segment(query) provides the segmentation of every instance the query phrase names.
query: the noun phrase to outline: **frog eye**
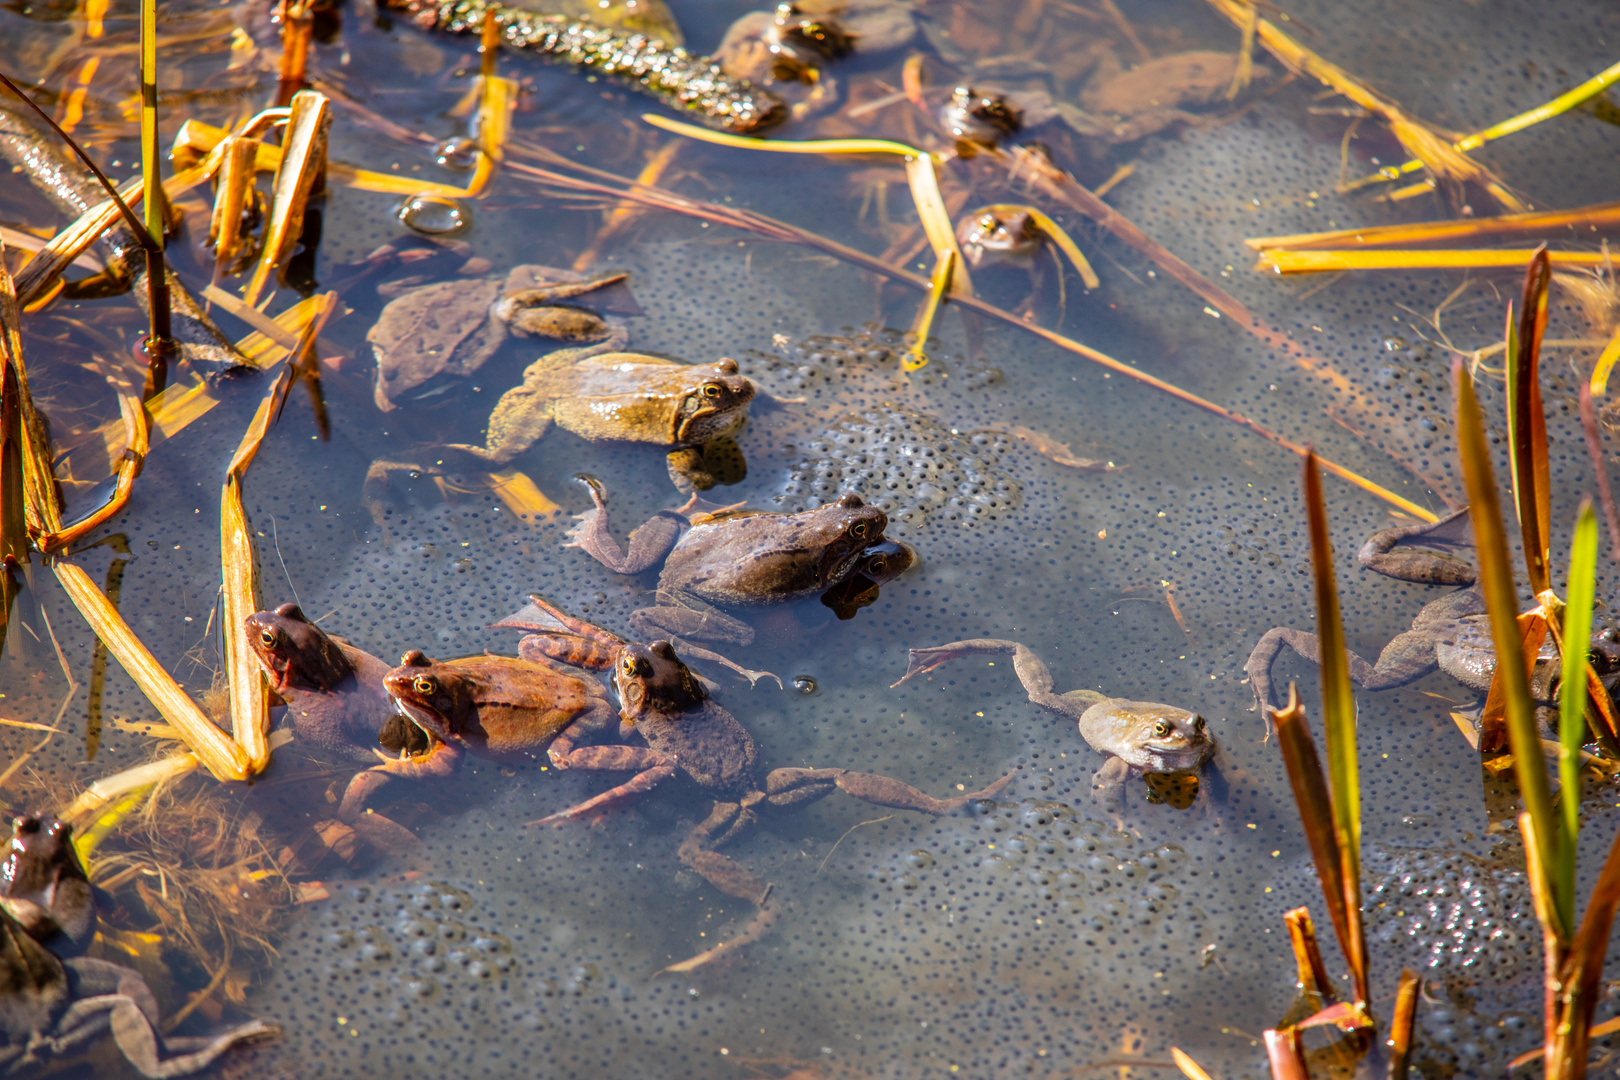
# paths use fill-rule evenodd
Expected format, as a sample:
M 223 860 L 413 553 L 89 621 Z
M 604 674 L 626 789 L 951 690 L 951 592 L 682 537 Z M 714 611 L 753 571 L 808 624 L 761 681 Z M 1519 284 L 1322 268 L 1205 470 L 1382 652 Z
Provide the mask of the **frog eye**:
M 626 676 L 635 676 L 637 667 L 635 657 L 627 655 L 621 660 L 621 669 Z
M 1205 719 L 1201 716 L 1194 716 L 1193 727 L 1195 732 L 1200 733 L 1204 732 L 1206 725 Z
M 274 647 L 277 643 L 279 635 L 275 628 L 267 627 L 260 631 L 260 639 L 262 644 L 268 648 Z
M 436 683 L 434 679 L 424 676 L 417 676 L 412 683 L 413 690 L 418 694 L 424 696 L 432 696 L 436 691 Z
M 1159 720 L 1154 725 L 1153 731 L 1156 736 L 1162 737 L 1167 736 L 1170 732 L 1170 726 L 1165 720 Z
M 868 523 L 864 521 L 857 521 L 850 526 L 849 535 L 858 540 L 862 540 L 866 539 L 869 530 Z
M 879 556 L 872 560 L 869 568 L 872 573 L 880 575 L 884 573 L 886 568 L 887 562 L 885 557 Z
M 705 397 L 711 399 L 717 399 L 722 395 L 723 389 L 720 385 L 713 383 L 707 383 L 702 386 L 702 392 Z

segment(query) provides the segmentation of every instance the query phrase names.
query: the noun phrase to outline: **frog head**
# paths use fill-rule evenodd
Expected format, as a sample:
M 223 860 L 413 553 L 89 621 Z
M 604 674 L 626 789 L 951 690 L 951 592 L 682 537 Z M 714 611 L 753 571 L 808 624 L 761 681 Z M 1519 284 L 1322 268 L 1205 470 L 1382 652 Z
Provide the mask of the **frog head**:
M 271 611 L 261 611 L 245 617 L 244 626 L 249 645 L 267 674 L 273 689 L 279 693 L 291 689 L 330 690 L 352 674 L 354 668 L 334 640 L 308 620 L 297 603 L 286 603 Z
M 736 360 L 724 358 L 712 365 L 695 365 L 689 369 L 696 379 L 681 395 L 674 419 L 674 442 L 679 445 L 701 445 L 733 430 L 742 420 L 755 394 L 755 387 L 751 381 L 738 373 Z

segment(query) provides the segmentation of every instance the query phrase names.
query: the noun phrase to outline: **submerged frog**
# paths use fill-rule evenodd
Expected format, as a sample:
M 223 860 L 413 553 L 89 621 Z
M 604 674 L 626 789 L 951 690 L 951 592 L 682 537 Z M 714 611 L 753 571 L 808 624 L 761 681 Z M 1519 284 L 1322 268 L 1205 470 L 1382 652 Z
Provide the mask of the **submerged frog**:
M 1176 123 L 1196 123 L 1201 117 L 1185 110 L 1223 102 L 1237 72 L 1239 54 L 1208 51 L 1190 51 L 1158 57 L 1126 71 L 1112 53 L 1105 54 L 1078 99 L 1081 107 L 1100 121 L 1097 130 L 1080 132 L 1116 143 L 1131 142 L 1159 132 Z M 1269 72 L 1258 66 L 1251 69 L 1252 79 L 1265 78 Z
M 762 813 L 818 800 L 837 789 L 872 804 L 938 815 L 954 812 L 974 801 L 994 797 L 1011 777 L 1004 776 L 981 791 L 940 800 L 894 778 L 842 769 L 779 768 L 760 775 L 757 743 L 739 721 L 711 698 L 701 681 L 681 660 L 669 642 L 630 643 L 534 598 L 536 604 L 564 628 L 524 637 L 519 650 L 526 657 L 547 657 L 612 670 L 614 687 L 620 697 L 622 730 L 633 731 L 646 745 L 595 746 L 569 750 L 554 744 L 549 753 L 555 768 L 635 772 L 630 779 L 579 804 L 530 824 L 558 824 L 598 814 L 681 774 L 694 783 L 711 802 L 706 815 L 685 838 L 678 851 L 680 860 L 728 895 L 751 902 L 762 910 L 736 938 L 665 970 L 688 971 L 759 936 L 775 917 L 767 903 L 772 887 L 741 864 L 715 850 L 757 821 Z
M 504 281 L 489 279 L 453 280 L 414 287 L 391 300 L 367 335 L 378 363 L 374 398 L 379 410 L 391 411 L 402 394 L 442 374 L 465 376 L 473 374 L 499 349 L 509 333 L 583 343 L 603 343 L 603 349 L 620 349 L 628 339 L 627 331 L 592 311 L 562 303 L 588 294 L 627 313 L 640 312 L 622 285 L 629 275 L 616 271 L 585 279 L 574 272 L 524 264 L 512 269 Z
M 199 1038 L 159 1037 L 160 1013 L 156 1000 L 141 974 L 127 967 L 83 956 L 61 958 L 34 937 L 31 928 L 57 941 L 66 927 L 84 927 L 87 938 L 95 926 L 93 895 L 85 880 L 85 875 L 71 844 L 71 827 L 47 815 L 25 815 L 16 819 L 14 838 L 5 865 L 6 878 L 28 894 L 27 925 L 12 914 L 12 904 L 0 905 L 0 1010 L 0 1069 L 8 1073 L 44 1067 L 49 1059 L 84 1050 L 109 1032 L 128 1062 L 144 1076 L 156 1080 L 189 1075 L 205 1068 L 236 1043 L 280 1034 L 277 1026 L 252 1020 L 217 1036 Z
M 867 548 L 854 568 L 846 578 L 822 594 L 821 603 L 832 610 L 841 621 L 853 618 L 858 611 L 872 604 L 878 599 L 881 586 L 902 575 L 913 566 L 916 560 L 914 552 L 904 544 L 891 539 L 886 539 Z
M 1423 584 L 1461 586 L 1423 606 L 1409 629 L 1388 642 L 1373 665 L 1347 649 L 1350 679 L 1366 690 L 1382 690 L 1408 685 L 1438 668 L 1470 688 L 1483 693 L 1489 690 L 1495 672 L 1496 660 L 1494 640 L 1474 564 L 1451 553 L 1472 550 L 1471 521 L 1467 506 L 1434 523 L 1396 527 L 1374 533 L 1357 553 L 1359 564 L 1387 577 Z M 1314 663 L 1320 663 L 1320 639 L 1313 633 L 1278 626 L 1263 634 L 1244 666 L 1261 712 L 1279 704 L 1269 678 L 1272 665 L 1285 646 Z M 1620 669 L 1620 634 L 1610 627 L 1596 630 L 1588 643 L 1589 657 L 1600 677 Z M 1556 649 L 1549 640 L 1539 654 L 1531 686 L 1539 702 L 1553 701 L 1558 666 Z M 1540 717 L 1543 729 L 1553 723 L 1547 714 Z M 1419 550 L 1399 550 L 1408 543 Z
M 436 662 L 414 649 L 384 678 L 384 685 L 403 716 L 421 733 L 427 749 L 385 759 L 372 770 L 387 775 L 417 778 L 453 775 L 465 754 L 509 762 L 540 760 L 554 747 L 570 748 L 579 740 L 608 737 L 614 729 L 614 711 L 599 681 L 541 658 L 517 658 L 490 654 Z
M 1118 803 L 1128 779 L 1146 774 L 1180 773 L 1200 770 L 1217 752 L 1202 716 L 1177 706 L 1112 698 L 1085 689 L 1054 695 L 1053 680 L 1047 667 L 1031 650 L 1017 642 L 993 639 L 970 639 L 929 648 L 910 650 L 908 669 L 894 687 L 959 657 L 976 654 L 1013 654 L 1013 667 L 1032 703 L 1076 720 L 1082 738 L 1108 759 L 1093 777 L 1093 796 L 1099 802 Z
M 887 515 L 850 494 L 814 510 L 791 515 L 730 507 L 686 516 L 695 501 L 682 509 L 662 511 L 630 534 L 628 552 L 621 550 L 608 525 L 605 491 L 595 478 L 581 477 L 590 488 L 596 508 L 579 516 L 580 523 L 569 534 L 573 542 L 617 574 L 637 574 L 663 563 L 654 607 L 633 612 L 630 622 L 636 633 L 648 637 L 666 634 L 747 645 L 754 639 L 753 627 L 716 609 L 715 605 L 742 607 L 788 602 L 821 593 L 847 579 L 871 546 L 882 542 Z

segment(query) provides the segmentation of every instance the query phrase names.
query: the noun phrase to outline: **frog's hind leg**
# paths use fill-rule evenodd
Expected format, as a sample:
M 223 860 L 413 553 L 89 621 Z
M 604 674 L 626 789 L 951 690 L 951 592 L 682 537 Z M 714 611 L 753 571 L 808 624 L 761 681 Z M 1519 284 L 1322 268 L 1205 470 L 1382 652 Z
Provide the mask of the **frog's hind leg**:
M 661 636 L 694 637 L 704 640 L 746 646 L 754 641 L 755 631 L 751 626 L 741 620 L 709 607 L 683 607 L 662 604 L 637 610 L 631 614 L 629 621 L 632 628 L 645 639 Z
M 894 778 L 840 769 L 781 768 L 767 774 L 765 787 L 768 803 L 774 807 L 785 807 L 821 798 L 836 788 L 860 800 L 877 805 L 920 812 L 936 816 L 952 813 L 975 801 L 994 798 L 1013 777 L 1009 772 L 982 790 L 946 799 L 938 799 Z
M 575 478 L 589 487 L 595 505 L 593 509 L 576 516 L 579 523 L 569 531 L 566 546 L 581 548 L 615 573 L 634 574 L 642 572 L 661 562 L 675 546 L 686 520 L 678 511 L 665 510 L 658 513 L 630 534 L 628 553 L 620 549 L 609 527 L 605 491 L 599 480 L 586 474 L 581 474 Z
M 160 1016 L 156 1000 L 144 979 L 133 969 L 87 957 L 76 957 L 64 962 L 73 979 L 76 999 L 55 1025 L 59 1034 L 52 1042 L 57 1054 L 79 1046 L 109 1029 L 126 1059 L 144 1076 L 156 1080 L 189 1075 L 206 1068 L 229 1048 L 246 1040 L 277 1036 L 281 1031 L 275 1025 L 255 1020 L 217 1036 L 197 1038 L 173 1038 L 160 1041 L 155 1029 Z M 161 1050 L 185 1051 L 161 1060 Z
M 655 750 L 626 746 L 589 746 L 551 757 L 552 765 L 559 769 L 571 768 L 610 771 L 638 770 L 631 779 L 572 807 L 525 824 L 532 825 L 559 825 L 607 811 L 635 798 L 675 775 L 676 767 L 669 758 Z
M 950 661 L 967 655 L 1012 653 L 1014 670 L 1033 703 L 1065 712 L 1067 703 L 1052 693 L 1053 680 L 1048 668 L 1027 646 L 1014 641 L 995 639 L 969 639 L 934 647 L 910 650 L 907 672 L 891 687 L 896 687 L 916 676 L 930 671 Z
M 770 903 L 772 887 L 737 861 L 714 850 L 713 845 L 723 842 L 753 820 L 752 810 L 736 802 L 716 802 L 705 820 L 693 828 L 678 850 L 680 860 L 717 888 L 729 895 L 755 904 L 759 910 L 737 935 L 695 956 L 664 968 L 662 972 L 682 973 L 692 971 L 759 939 L 775 922 L 778 905 Z M 756 803 L 760 797 L 756 792 L 752 798 Z
M 1437 663 L 1432 635 L 1416 631 L 1408 631 L 1395 637 L 1382 651 L 1376 667 L 1355 653 L 1346 650 L 1351 681 L 1368 690 L 1382 690 L 1406 685 L 1436 669 Z M 1244 667 L 1261 711 L 1276 707 L 1277 701 L 1271 685 L 1270 673 L 1272 665 L 1285 646 L 1312 663 L 1321 665 L 1320 637 L 1313 633 L 1280 627 L 1267 631 L 1256 645 Z

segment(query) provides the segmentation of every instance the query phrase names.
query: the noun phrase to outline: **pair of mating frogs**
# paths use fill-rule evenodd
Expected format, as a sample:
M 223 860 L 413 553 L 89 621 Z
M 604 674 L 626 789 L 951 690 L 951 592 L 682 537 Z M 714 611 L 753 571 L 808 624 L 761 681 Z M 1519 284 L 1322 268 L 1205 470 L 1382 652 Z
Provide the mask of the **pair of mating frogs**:
M 633 644 L 532 597 L 534 617 L 519 614 L 499 625 L 528 631 L 516 657 L 488 655 L 436 661 L 413 649 L 375 685 L 353 665 L 333 684 L 333 658 L 356 652 L 318 631 L 293 604 L 248 617 L 250 635 L 300 733 L 322 746 L 363 754 L 368 748 L 384 759 L 357 777 L 344 797 L 344 819 L 356 824 L 379 817 L 358 812 L 378 777 L 447 775 L 465 753 L 506 761 L 545 759 L 555 768 L 631 772 L 631 778 L 590 799 L 530 824 L 561 824 L 602 813 L 678 776 L 690 781 L 709 801 L 708 811 L 679 846 L 679 859 L 726 894 L 754 903 L 759 911 L 746 929 L 727 944 L 671 967 L 687 971 L 760 935 L 773 919 L 769 885 L 718 849 L 763 815 L 824 797 L 836 788 L 873 804 L 939 815 L 999 792 L 1007 776 L 979 792 L 938 800 L 894 778 L 836 768 L 779 768 L 762 774 L 753 737 L 710 693 L 665 640 Z M 619 706 L 615 710 L 604 687 L 587 671 L 610 671 Z M 375 708 L 380 696 L 388 700 L 406 730 Z M 390 758 L 375 750 L 379 742 L 399 754 Z
M 1434 523 L 1396 527 L 1374 533 L 1357 553 L 1361 565 L 1387 577 L 1422 584 L 1460 587 L 1429 603 L 1415 616 L 1411 629 L 1394 637 L 1372 664 L 1354 653 L 1348 653 L 1350 680 L 1367 690 L 1380 690 L 1406 686 L 1437 668 L 1482 694 L 1490 688 L 1496 665 L 1495 645 L 1474 565 L 1457 554 L 1474 548 L 1467 506 Z M 1269 672 L 1284 646 L 1315 663 L 1320 663 L 1320 640 L 1316 634 L 1279 626 L 1264 633 L 1244 666 L 1261 712 L 1278 705 Z M 1611 627 L 1595 631 L 1588 644 L 1590 660 L 1600 676 L 1620 671 L 1620 633 Z M 1550 642 L 1539 654 L 1532 688 L 1540 702 L 1553 700 L 1553 680 L 1558 672 L 1557 655 Z M 1550 710 L 1538 710 L 1544 728 L 1551 723 Z
M 47 1060 L 85 1050 L 109 1032 L 128 1062 L 144 1076 L 156 1080 L 189 1075 L 204 1069 L 235 1044 L 278 1034 L 275 1026 L 254 1020 L 215 1037 L 159 1037 L 159 1005 L 141 974 L 128 967 L 81 955 L 92 943 L 97 923 L 95 893 L 73 846 L 71 826 L 50 816 L 24 815 L 15 818 L 9 849 L 0 865 L 0 1060 L 0 1069 L 8 1074 L 46 1065 Z
M 601 297 L 604 309 L 635 312 L 621 272 L 585 279 L 565 270 L 519 265 L 502 281 L 478 280 L 444 282 L 413 288 L 390 302 L 368 335 L 378 362 L 375 398 L 380 409 L 390 410 L 402 394 L 445 375 L 468 376 L 479 370 L 510 334 L 547 337 L 575 344 L 541 356 L 525 369 L 521 383 L 503 394 L 489 417 L 485 445 L 449 444 L 447 448 L 483 462 L 503 465 L 532 446 L 555 425 L 591 441 L 617 441 L 650 444 L 668 450 L 671 478 L 680 490 L 706 490 L 716 482 L 704 463 L 704 448 L 730 436 L 743 423 L 757 390 L 728 357 L 711 364 L 686 365 L 651 355 L 622 351 L 629 338 L 624 325 L 565 302 L 590 294 Z M 418 466 L 382 462 L 373 470 L 413 469 Z

